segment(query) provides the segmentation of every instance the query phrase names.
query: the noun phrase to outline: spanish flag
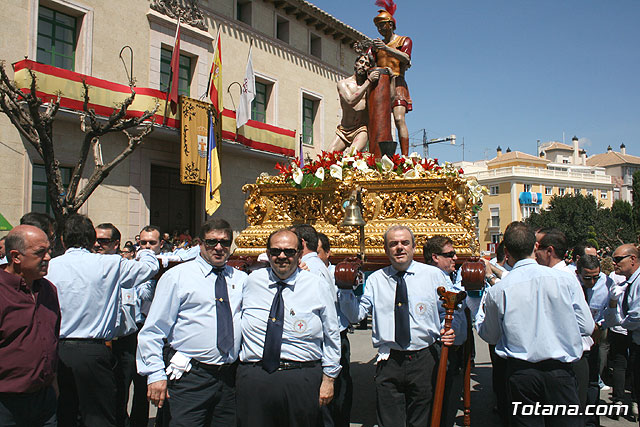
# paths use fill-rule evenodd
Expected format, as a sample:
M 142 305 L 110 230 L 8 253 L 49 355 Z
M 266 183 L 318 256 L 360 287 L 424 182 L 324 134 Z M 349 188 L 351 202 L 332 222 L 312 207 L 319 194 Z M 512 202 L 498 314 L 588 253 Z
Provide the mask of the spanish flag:
M 221 203 L 220 191 L 221 181 L 221 177 L 216 139 L 214 125 L 211 114 L 209 114 L 208 156 L 207 167 L 206 198 L 205 205 L 205 209 L 208 215 L 212 215 L 217 210 Z
M 221 53 L 221 48 L 220 29 L 218 33 L 214 49 L 214 53 L 212 66 L 209 78 L 209 95 L 212 103 L 215 110 L 216 114 L 221 114 L 223 107 L 222 81 L 221 68 L 222 64 Z

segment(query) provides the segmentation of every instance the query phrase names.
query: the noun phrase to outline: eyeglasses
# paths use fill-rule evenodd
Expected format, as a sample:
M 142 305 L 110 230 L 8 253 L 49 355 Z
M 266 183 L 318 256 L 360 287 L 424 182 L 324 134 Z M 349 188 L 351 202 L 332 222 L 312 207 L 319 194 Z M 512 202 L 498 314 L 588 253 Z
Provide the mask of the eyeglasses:
M 456 256 L 456 252 L 454 251 L 449 251 L 451 252 L 441 253 L 436 254 L 447 258 L 452 258 Z
M 624 259 L 632 255 L 630 254 L 626 254 L 628 255 L 616 256 L 612 257 L 614 263 L 618 264 Z
M 113 240 L 109 238 L 97 238 L 96 240 L 99 245 L 105 245 L 111 243 Z
M 289 248 L 270 248 L 268 252 L 270 256 L 275 257 L 281 256 L 279 255 L 284 252 L 285 256 L 287 257 L 291 257 L 295 256 L 298 251 L 297 249 Z
M 158 241 L 155 240 L 151 241 L 145 240 L 141 240 L 140 243 L 140 245 L 145 245 L 149 244 L 150 245 L 154 245 L 158 244 Z
M 232 239 L 205 239 L 204 242 L 205 246 L 212 248 L 214 248 L 219 244 L 223 247 L 230 247 L 232 243 Z

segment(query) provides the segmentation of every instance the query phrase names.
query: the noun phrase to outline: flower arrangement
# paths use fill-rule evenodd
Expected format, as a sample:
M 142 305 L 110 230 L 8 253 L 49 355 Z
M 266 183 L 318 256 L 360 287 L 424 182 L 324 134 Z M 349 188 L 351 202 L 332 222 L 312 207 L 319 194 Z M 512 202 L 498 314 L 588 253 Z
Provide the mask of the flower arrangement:
M 277 164 L 276 167 L 287 182 L 298 188 L 316 187 L 320 185 L 327 179 L 343 180 L 352 175 L 376 175 L 387 178 L 415 179 L 423 177 L 438 175 L 443 176 L 461 176 L 464 170 L 456 168 L 448 162 L 443 165 L 438 164 L 438 159 L 423 159 L 416 152 L 406 156 L 395 154 L 391 157 L 383 156 L 379 161 L 375 160 L 373 154 L 366 152 L 347 153 L 339 151 L 333 152 L 323 152 L 318 155 L 318 159 L 300 168 L 297 159 L 288 165 Z

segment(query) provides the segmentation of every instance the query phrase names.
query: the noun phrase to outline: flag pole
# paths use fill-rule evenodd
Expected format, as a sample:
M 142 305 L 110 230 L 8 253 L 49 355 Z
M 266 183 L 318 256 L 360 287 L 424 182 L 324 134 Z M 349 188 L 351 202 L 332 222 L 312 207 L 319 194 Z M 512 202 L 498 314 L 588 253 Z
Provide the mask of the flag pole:
M 170 66 L 169 80 L 168 81 L 166 97 L 165 104 L 163 121 L 162 125 L 165 126 L 167 119 L 167 110 L 169 103 L 169 99 L 172 87 L 173 70 Z M 176 44 L 176 40 L 179 34 L 179 31 L 181 15 L 179 13 L 177 21 L 176 34 L 174 38 L 174 42 L 172 52 L 172 58 L 173 56 Z M 178 54 L 179 56 L 179 51 Z

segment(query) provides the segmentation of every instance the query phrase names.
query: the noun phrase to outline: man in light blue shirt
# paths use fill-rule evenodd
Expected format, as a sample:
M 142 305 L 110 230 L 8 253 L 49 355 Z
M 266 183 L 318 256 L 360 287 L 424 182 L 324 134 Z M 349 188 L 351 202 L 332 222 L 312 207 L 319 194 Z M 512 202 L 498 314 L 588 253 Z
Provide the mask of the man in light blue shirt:
M 446 345 L 452 345 L 455 339 L 454 329 L 445 332 L 442 328 L 445 312 L 437 293 L 437 287 L 448 286 L 444 276 L 438 268 L 414 261 L 415 241 L 412 231 L 406 226 L 396 225 L 389 228 L 384 235 L 385 253 L 392 264 L 369 275 L 362 298 L 358 301 L 352 290 L 340 290 L 338 296 L 341 309 L 353 324 L 358 322 L 372 312 L 372 340 L 374 347 L 378 348 L 378 363 L 376 371 L 376 392 L 378 424 L 382 426 L 426 426 L 429 422 L 433 397 L 432 380 L 439 360 L 438 343 L 439 338 Z
M 271 234 L 267 240 L 267 249 L 270 267 L 254 271 L 248 278 L 243 292 L 242 309 L 242 344 L 237 379 L 237 396 L 239 425 L 251 427 L 295 425 L 315 426 L 320 414 L 320 406 L 330 403 L 334 392 L 334 380 L 340 371 L 340 339 L 338 321 L 333 296 L 326 284 L 318 282 L 318 277 L 297 267 L 302 251 L 302 242 L 295 233 L 289 230 L 280 230 Z
M 599 398 L 600 336 L 604 319 L 604 312 L 607 306 L 609 298 L 609 289 L 614 282 L 601 271 L 599 258 L 595 255 L 587 255 L 583 253 L 577 257 L 576 268 L 576 275 L 581 285 L 587 303 L 596 326 L 592 338 L 592 346 L 583 352 L 583 358 L 587 360 L 588 371 L 586 405 L 597 405 Z M 587 427 L 600 426 L 598 416 L 594 414 L 588 414 L 585 418 Z
M 608 326 L 620 325 L 627 330 L 631 337 L 629 365 L 633 371 L 634 384 L 633 389 L 636 403 L 640 405 L 640 281 L 640 255 L 637 247 L 632 244 L 626 244 L 617 247 L 612 256 L 614 263 L 615 273 L 625 277 L 627 286 L 623 294 L 610 295 L 609 306 L 605 314 L 606 322 Z M 618 310 L 618 299 L 621 299 L 621 311 Z
M 579 402 L 576 379 L 571 364 L 582 357 L 582 335 L 590 335 L 595 327 L 582 292 L 571 275 L 537 264 L 533 254 L 537 239 L 532 229 L 520 222 L 514 222 L 507 227 L 504 237 L 506 255 L 515 262 L 512 271 L 503 279 L 488 290 L 484 304 L 484 320 L 477 323 L 479 336 L 490 344 L 496 344 L 495 352 L 499 356 L 507 359 L 507 370 L 506 374 L 507 394 L 512 404 L 512 422 L 516 425 L 544 425 L 543 415 L 524 415 L 523 405 L 533 405 L 537 403 L 574 405 L 577 409 Z M 575 417 L 556 415 L 553 420 L 555 426 L 574 426 L 581 421 Z
M 317 231 L 310 225 L 306 224 L 298 224 L 291 227 L 291 230 L 295 232 L 302 241 L 303 248 L 302 251 L 301 262 L 305 263 L 311 273 L 323 278 L 329 289 L 333 289 L 334 282 L 332 277 L 323 261 L 319 257 L 317 253 L 319 240 Z
M 465 313 L 467 309 L 466 298 L 456 310 L 452 322 L 452 328 L 455 333 L 455 340 L 448 353 L 448 362 L 441 421 L 441 427 L 453 426 L 462 393 L 462 371 L 464 363 L 464 344 L 467 339 L 467 317 Z M 457 256 L 453 246 L 453 241 L 448 236 L 436 235 L 428 239 L 423 246 L 423 254 L 426 264 L 434 266 L 439 269 L 447 283 L 446 287 L 449 292 L 462 292 L 461 282 L 456 281 L 457 286 L 453 284 L 451 277 L 455 272 Z
M 113 369 L 115 361 L 112 351 L 105 343 L 115 338 L 121 289 L 126 288 L 130 289 L 154 276 L 160 269 L 153 251 L 141 250 L 139 261 L 127 260 L 118 255 L 104 255 L 90 252 L 96 241 L 96 233 L 92 223 L 86 216 L 76 214 L 69 217 L 65 223 L 62 240 L 66 250 L 64 254 L 51 260 L 47 277 L 57 288 L 62 318 L 60 330 L 58 382 L 60 391 L 58 406 L 58 418 L 60 426 L 75 426 L 79 415 L 86 426 L 111 426 L 116 424 L 116 381 Z
M 227 265 L 233 236 L 229 223 L 221 219 L 210 219 L 201 226 L 200 237 L 202 241 L 199 254 L 195 260 L 183 263 L 168 270 L 158 282 L 152 304 L 144 325 L 138 336 L 137 366 L 140 374 L 148 377 L 148 397 L 153 404 L 162 409 L 168 398 L 171 425 L 182 426 L 236 426 L 235 383 L 236 361 L 240 347 L 240 318 L 242 303 L 242 294 L 247 275 Z M 163 357 L 163 342 L 165 338 L 169 347 L 166 361 Z

